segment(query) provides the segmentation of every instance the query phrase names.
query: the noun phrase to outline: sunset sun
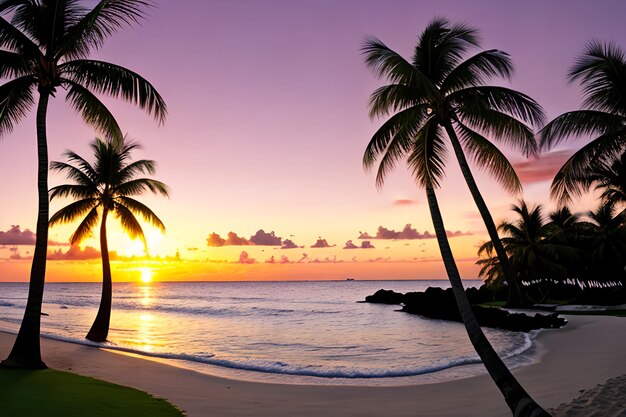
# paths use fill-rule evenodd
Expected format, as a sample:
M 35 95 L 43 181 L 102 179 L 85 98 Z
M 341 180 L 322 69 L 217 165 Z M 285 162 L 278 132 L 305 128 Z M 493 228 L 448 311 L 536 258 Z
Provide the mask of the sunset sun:
M 153 273 L 152 269 L 145 267 L 139 269 L 141 282 L 145 283 L 149 283 L 152 282 L 153 277 Z

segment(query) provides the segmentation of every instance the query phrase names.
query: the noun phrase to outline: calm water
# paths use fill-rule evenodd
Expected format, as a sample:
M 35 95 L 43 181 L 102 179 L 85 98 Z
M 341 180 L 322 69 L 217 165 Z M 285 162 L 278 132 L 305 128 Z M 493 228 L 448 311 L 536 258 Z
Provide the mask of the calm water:
M 422 290 L 429 286 L 447 286 L 445 281 L 346 281 L 342 282 L 254 282 L 154 283 L 115 283 L 109 347 L 174 360 L 206 372 L 217 367 L 275 374 L 328 378 L 394 378 L 430 373 L 478 361 L 467 338 L 463 326 L 457 323 L 425 319 L 396 311 L 398 306 L 376 305 L 358 302 L 382 287 L 402 292 Z M 51 336 L 81 342 L 95 316 L 100 296 L 100 283 L 51 283 L 46 286 L 43 311 L 50 315 L 42 317 L 42 332 Z M 22 317 L 27 291 L 27 284 L 1 283 L 0 288 L 0 320 L 19 323 Z M 530 338 L 522 333 L 486 329 L 487 335 L 498 352 L 505 357 L 512 356 L 530 347 Z M 477 286 L 480 282 L 467 282 L 467 286 Z

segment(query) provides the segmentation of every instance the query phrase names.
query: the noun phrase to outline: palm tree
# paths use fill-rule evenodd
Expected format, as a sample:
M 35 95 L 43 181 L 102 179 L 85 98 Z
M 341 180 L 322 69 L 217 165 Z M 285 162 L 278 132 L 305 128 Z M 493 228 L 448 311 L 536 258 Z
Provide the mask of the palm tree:
M 518 217 L 513 221 L 503 221 L 497 228 L 504 236 L 501 240 L 506 250 L 514 270 L 520 278 L 535 284 L 542 284 L 546 289 L 543 298 L 547 298 L 551 280 L 564 279 L 568 278 L 570 266 L 578 261 L 578 252 L 569 242 L 564 240 L 560 230 L 553 222 L 547 223 L 543 215 L 541 205 L 530 207 L 522 200 L 511 208 Z M 493 242 L 486 242 L 479 249 L 478 254 L 490 256 L 493 252 Z M 568 211 L 563 211 L 552 214 L 555 219 L 559 220 L 561 216 L 566 216 Z M 565 223 L 569 225 L 576 218 L 569 212 L 569 217 L 565 218 Z
M 609 202 L 601 204 L 596 210 L 587 212 L 590 221 L 582 224 L 587 241 L 586 263 L 587 269 L 585 278 L 597 281 L 611 281 L 618 280 L 626 287 L 626 211 L 622 211 L 616 214 L 615 204 Z
M 379 76 L 387 76 L 394 84 L 380 88 L 373 93 L 370 102 L 370 115 L 375 116 L 397 111 L 378 131 L 367 146 L 363 160 L 365 168 L 370 168 L 378 162 L 376 185 L 380 188 L 384 183 L 386 176 L 399 160 L 408 154 L 408 163 L 418 185 L 425 188 L 431 216 L 444 263 L 469 339 L 515 416 L 546 416 L 550 415 L 534 402 L 513 376 L 494 350 L 478 324 L 466 295 L 446 234 L 435 191 L 443 177 L 445 147 L 442 129 L 451 125 L 464 126 L 453 114 L 463 108 L 463 97 L 474 98 L 473 103 L 500 105 L 499 109 L 512 108 L 531 114 L 540 110 L 532 100 L 506 89 L 488 88 L 482 93 L 480 88 L 471 86 L 489 74 L 507 72 L 508 60 L 505 55 L 497 51 L 489 51 L 472 60 L 469 64 L 457 66 L 461 54 L 468 46 L 476 43 L 475 32 L 461 24 L 449 27 L 447 21 L 437 18 L 426 29 L 420 38 L 412 65 L 375 38 L 368 39 L 364 48 L 367 63 Z M 465 144 L 478 161 L 493 168 L 498 177 L 514 188 L 519 184 L 506 158 L 485 138 L 467 127 L 460 129 L 464 132 Z M 486 112 L 493 119 L 503 120 L 505 114 L 486 106 Z M 503 123 L 504 130 L 515 130 L 512 126 L 522 126 L 511 118 L 509 122 Z M 513 98 L 522 97 L 522 104 L 515 106 Z M 472 116 L 473 122 L 480 124 L 481 115 Z M 445 89 L 441 88 L 443 79 L 449 79 Z M 468 109 L 459 113 L 470 114 Z M 494 133 L 503 132 L 494 128 Z M 521 136 L 513 134 L 513 139 Z
M 571 156 L 560 169 L 556 175 L 551 186 L 551 193 L 560 203 L 564 203 L 588 190 L 591 183 L 588 177 L 589 167 L 617 159 L 626 146 L 626 96 L 624 84 L 626 77 L 626 55 L 616 44 L 591 41 L 568 73 L 569 82 L 579 81 L 583 88 L 583 109 L 564 113 L 547 124 L 541 131 L 541 148 L 548 149 L 571 137 L 586 135 L 595 137 Z
M 471 172 L 465 153 L 481 168 L 488 171 L 512 194 L 521 191 L 521 184 L 513 168 L 505 156 L 486 136 L 531 155 L 537 154 L 537 147 L 532 130 L 526 123 L 536 125 L 542 122 L 544 115 L 540 105 L 529 97 L 509 88 L 484 85 L 487 80 L 495 75 L 510 79 L 513 69 L 509 54 L 495 49 L 482 51 L 464 60 L 464 56 L 470 48 L 479 46 L 477 31 L 465 25 L 450 25 L 446 19 L 436 17 L 426 28 L 420 36 L 411 61 L 406 60 L 375 37 L 368 38 L 363 49 L 367 63 L 379 77 L 387 78 L 391 83 L 377 89 L 370 97 L 370 117 L 391 116 L 373 136 L 365 152 L 364 161 L 368 166 L 381 154 L 386 154 L 380 161 L 377 184 L 381 184 L 385 175 L 411 147 L 413 139 L 421 129 L 432 129 L 438 132 L 431 151 L 438 152 L 441 163 L 437 170 L 443 170 L 446 151 L 443 134 L 445 132 L 460 166 L 464 178 L 481 215 L 500 261 L 509 288 L 511 305 L 524 304 L 523 295 L 517 284 L 505 251 L 500 242 L 495 224 Z
M 52 161 L 50 168 L 54 171 L 65 172 L 68 178 L 74 180 L 76 184 L 66 184 L 53 187 L 50 191 L 50 200 L 59 197 L 73 197 L 76 201 L 61 209 L 50 218 L 50 226 L 57 224 L 67 223 L 83 219 L 69 240 L 72 245 L 79 243 L 90 234 L 100 220 L 100 239 L 103 275 L 102 297 L 96 318 L 86 338 L 96 342 L 105 342 L 108 335 L 112 300 L 112 281 L 106 231 L 107 218 L 110 213 L 118 218 L 122 227 L 133 239 L 141 238 L 146 246 L 146 241 L 142 227 L 136 217 L 138 215 L 164 232 L 165 228 L 162 222 L 151 209 L 132 197 L 148 190 L 156 194 L 168 196 L 168 187 L 161 182 L 147 178 L 136 178 L 141 174 L 154 174 L 156 165 L 153 160 L 140 160 L 131 162 L 131 152 L 140 147 L 138 143 L 113 140 L 104 141 L 95 139 L 91 146 L 94 152 L 95 161 L 93 165 L 77 154 L 71 151 L 65 153 L 69 163 Z
M 602 200 L 614 206 L 619 205 L 623 206 L 626 202 L 626 150 L 617 158 L 613 160 L 607 159 L 598 162 L 591 167 L 586 180 L 589 184 L 594 184 L 595 190 L 601 191 L 601 196 Z
M 35 250 L 33 256 L 27 305 L 17 338 L 9 357 L 1 363 L 7 367 L 46 368 L 40 354 L 40 318 L 45 278 L 49 212 L 48 189 L 48 163 L 46 117 L 49 99 L 55 96 L 59 87 L 66 90 L 65 98 L 86 122 L 108 136 L 121 139 L 121 131 L 114 117 L 95 94 L 102 94 L 120 98 L 137 105 L 162 123 L 166 116 L 166 105 L 154 87 L 137 73 L 117 65 L 101 61 L 87 59 L 88 53 L 102 46 L 106 39 L 123 27 L 137 22 L 145 16 L 143 10 L 151 5 L 150 0 L 102 0 L 91 10 L 84 9 L 78 0 L 5 0 L 0 5 L 0 13 L 13 15 L 10 23 L 0 15 L 0 78 L 12 79 L 0 86 L 0 136 L 10 133 L 15 125 L 25 116 L 35 103 L 35 90 L 37 96 L 38 208 Z

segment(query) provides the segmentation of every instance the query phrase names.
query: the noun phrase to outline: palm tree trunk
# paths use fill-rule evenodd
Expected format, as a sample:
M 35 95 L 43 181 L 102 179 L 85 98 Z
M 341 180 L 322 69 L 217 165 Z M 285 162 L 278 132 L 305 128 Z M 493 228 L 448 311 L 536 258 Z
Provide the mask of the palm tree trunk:
M 428 203 L 437 239 L 448 277 L 464 324 L 470 340 L 475 350 L 481 359 L 488 372 L 502 393 L 514 417 L 549 417 L 550 415 L 537 404 L 526 392 L 499 357 L 482 331 L 475 317 L 465 291 L 450 247 L 434 189 L 427 185 L 426 190 Z
M 106 231 L 106 224 L 108 209 L 104 207 L 102 218 L 100 233 L 101 255 L 102 260 L 103 282 L 101 298 L 99 309 L 95 320 L 91 328 L 86 337 L 88 339 L 95 342 L 105 342 L 108 335 L 110 320 L 112 305 L 112 281 Z
M 50 94 L 48 90 L 41 88 L 39 92 L 39 99 L 36 118 L 38 161 L 38 216 L 36 230 L 36 240 L 31 269 L 28 298 L 24 316 L 14 345 L 7 359 L 2 362 L 2 367 L 37 369 L 43 369 L 47 367 L 41 358 L 40 339 L 41 313 L 45 281 L 48 233 L 49 202 L 48 195 L 48 159 L 46 123 L 47 108 Z
M 505 280 L 508 285 L 509 295 L 507 305 L 513 307 L 523 306 L 527 304 L 527 300 L 511 266 L 509 259 L 497 233 L 497 229 L 489 210 L 478 188 L 472 173 L 466 159 L 455 131 L 450 124 L 446 124 L 445 128 L 451 142 L 462 173 L 481 216 L 486 227 L 501 265 Z

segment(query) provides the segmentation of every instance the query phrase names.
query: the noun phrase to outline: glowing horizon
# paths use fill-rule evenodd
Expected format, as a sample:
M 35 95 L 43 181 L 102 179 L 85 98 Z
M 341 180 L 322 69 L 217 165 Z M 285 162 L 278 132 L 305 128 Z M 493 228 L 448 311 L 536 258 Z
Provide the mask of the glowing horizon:
M 375 0 L 338 2 L 323 0 L 310 3 L 278 2 L 212 2 L 190 0 L 185 7 L 163 0 L 142 25 L 116 33 L 93 57 L 124 65 L 148 79 L 164 95 L 170 114 L 162 127 L 130 105 L 104 98 L 125 132 L 144 145 L 134 156 L 158 161 L 157 173 L 151 177 L 167 183 L 173 192 L 169 200 L 147 194 L 139 198 L 165 222 L 166 235 L 144 224 L 149 247 L 146 255 L 142 242 L 129 239 L 114 219 L 109 222 L 108 235 L 114 281 L 141 281 L 143 271 L 151 271 L 150 281 L 190 280 L 361 279 L 420 279 L 445 278 L 435 238 L 423 235 L 434 233 L 423 190 L 417 189 L 405 166 L 398 166 L 381 190 L 376 190 L 373 173 L 365 173 L 360 162 L 367 142 L 384 120 L 369 120 L 367 108 L 368 96 L 385 81 L 376 79 L 364 63 L 359 50 L 366 35 L 374 35 L 408 58 L 419 34 L 434 16 L 446 16 L 451 22 L 466 22 L 480 31 L 483 49 L 497 48 L 510 53 L 517 69 L 512 81 L 494 81 L 528 94 L 545 107 L 549 119 L 581 105 L 580 86 L 566 84 L 565 73 L 590 39 L 602 39 L 626 47 L 626 37 L 621 20 L 626 4 L 610 0 L 601 7 L 579 1 L 570 7 L 538 1 L 510 4 L 489 0 L 474 4 L 455 0 L 424 4 Z M 28 281 L 33 232 L 36 219 L 36 187 L 35 112 L 32 108 L 28 116 L 0 141 L 0 190 L 6 197 L 0 213 L 0 277 L 0 281 Z M 446 178 L 438 194 L 447 230 L 460 234 L 450 239 L 463 278 L 477 278 L 477 247 L 488 238 L 452 154 L 447 161 Z M 77 224 L 51 228 L 47 281 L 97 281 L 101 279 L 98 231 L 75 248 L 65 245 Z M 96 135 L 64 101 L 63 90 L 48 105 L 49 160 L 63 160 L 62 153 L 68 148 L 91 160 L 90 141 Z M 553 209 L 556 205 L 549 198 L 549 181 L 563 161 L 584 142 L 569 142 L 533 161 L 502 148 L 514 164 L 524 184 L 524 199 Z M 509 207 L 520 197 L 510 196 L 489 177 L 474 167 L 475 176 L 496 223 L 510 215 Z M 277 245 L 207 246 L 211 232 L 226 240 L 231 231 L 248 242 L 260 230 L 293 242 L 297 248 L 282 249 Z M 419 234 L 410 239 L 376 239 L 379 227 L 399 233 L 408 224 Z M 576 202 L 575 211 L 583 211 L 595 205 L 593 195 Z M 67 182 L 62 175 L 50 174 L 50 187 Z M 5 238 L 14 224 L 20 226 L 20 237 Z M 67 203 L 68 199 L 51 202 L 51 214 Z M 331 247 L 311 248 L 321 237 Z M 374 248 L 361 246 L 368 240 Z

